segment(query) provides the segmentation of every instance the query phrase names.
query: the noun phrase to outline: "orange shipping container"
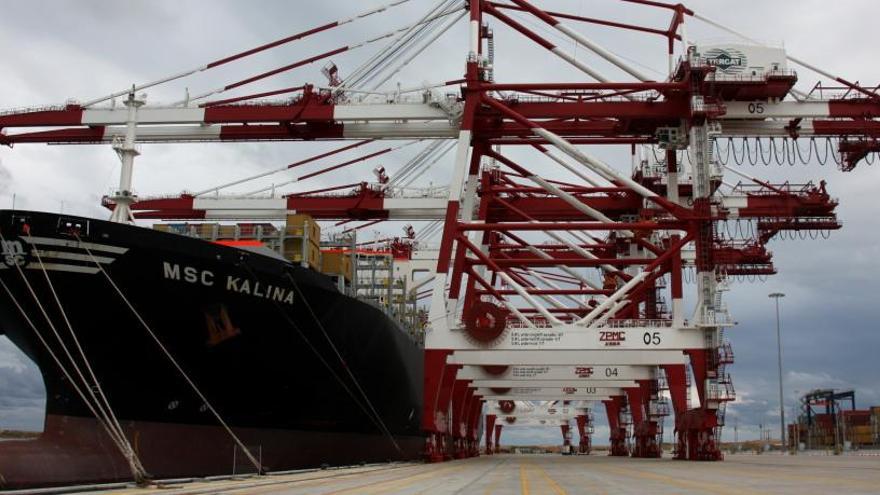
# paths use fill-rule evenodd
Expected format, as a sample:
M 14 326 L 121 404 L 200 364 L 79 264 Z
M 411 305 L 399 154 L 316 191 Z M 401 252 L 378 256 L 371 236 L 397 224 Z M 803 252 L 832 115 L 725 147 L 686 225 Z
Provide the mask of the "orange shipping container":
M 851 441 L 856 444 L 863 445 L 867 445 L 875 443 L 875 439 L 873 434 L 860 434 L 858 435 L 853 435 Z

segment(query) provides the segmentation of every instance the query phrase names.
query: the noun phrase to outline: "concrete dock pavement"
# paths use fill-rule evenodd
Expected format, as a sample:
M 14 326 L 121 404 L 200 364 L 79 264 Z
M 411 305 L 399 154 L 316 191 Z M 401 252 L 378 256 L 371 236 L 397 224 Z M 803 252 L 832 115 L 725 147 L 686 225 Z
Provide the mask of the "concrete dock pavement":
M 118 495 L 161 493 L 165 495 L 229 494 L 300 495 L 406 495 L 429 494 L 521 495 L 686 494 L 748 495 L 753 494 L 880 494 L 880 457 L 832 456 L 733 455 L 718 464 L 655 459 L 614 458 L 603 455 L 579 456 L 543 455 L 498 455 L 434 464 L 396 464 L 313 471 L 266 477 L 166 485 L 159 488 L 104 491 Z

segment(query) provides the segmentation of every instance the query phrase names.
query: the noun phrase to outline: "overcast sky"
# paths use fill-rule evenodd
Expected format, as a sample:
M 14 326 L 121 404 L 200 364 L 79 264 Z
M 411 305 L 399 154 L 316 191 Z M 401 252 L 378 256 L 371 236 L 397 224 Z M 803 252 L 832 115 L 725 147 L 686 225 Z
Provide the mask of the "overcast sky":
M 769 292 L 786 292 L 782 307 L 787 415 L 791 412 L 796 392 L 820 387 L 855 388 L 859 406 L 880 404 L 876 303 L 880 277 L 876 197 L 880 179 L 880 167 L 861 166 L 849 174 L 814 162 L 808 166 L 743 168 L 748 172 L 777 182 L 827 179 L 829 192 L 842 200 L 838 212 L 846 227 L 826 241 L 771 241 L 779 274 L 764 284 L 735 284 L 727 302 L 740 325 L 728 331 L 738 362 L 731 368 L 739 400 L 728 409 L 729 425 L 736 417 L 740 438 L 756 437 L 758 424 L 778 425 L 775 331 Z M 387 0 L 303 2 L 278 1 L 158 0 L 5 0 L 0 18 L 0 46 L 7 47 L 0 61 L 0 109 L 87 99 L 200 65 L 283 36 L 350 15 Z M 687 3 L 694 9 L 768 43 L 785 46 L 789 53 L 852 80 L 880 83 L 874 37 L 880 4 L 873 0 L 842 0 L 830 8 L 828 2 L 796 0 L 723 2 L 706 0 Z M 102 218 L 107 216 L 98 201 L 115 186 L 120 166 L 110 147 L 29 145 L 0 149 L 0 206 L 9 207 L 15 194 L 17 208 L 56 210 Z M 135 188 L 142 195 L 196 190 L 279 166 L 335 145 L 324 143 L 146 145 L 136 163 Z M 431 5 L 431 0 L 415 0 L 399 9 L 186 81 L 149 91 L 148 103 L 180 101 L 187 86 L 194 95 L 256 73 L 395 29 Z M 44 391 L 34 367 L 4 339 L 0 341 L 0 428 L 40 429 Z M 496 33 L 498 81 L 583 81 L 582 74 L 492 20 Z M 455 79 L 462 73 L 468 34 L 463 24 L 454 28 L 389 83 L 389 87 Z M 666 68 L 665 42 L 658 38 L 581 25 L 583 32 L 660 80 Z M 667 12 L 609 0 L 535 2 L 550 9 L 666 28 Z M 371 176 L 369 170 L 380 163 L 392 173 L 418 150 L 414 148 L 376 163 L 361 164 L 290 190 L 305 190 Z M 316 64 L 244 89 L 240 94 L 324 81 Z M 628 76 L 521 16 L 516 15 L 575 55 L 621 81 Z M 506 443 L 558 442 L 558 430 L 509 428 L 503 436 Z M 334 58 L 343 77 L 380 46 L 372 45 Z M 731 41 L 725 34 L 691 22 L 688 35 L 699 43 Z M 623 170 L 630 168 L 626 149 L 609 147 L 591 151 Z M 448 182 L 451 161 L 446 159 L 424 176 L 423 184 Z M 608 439 L 603 410 L 597 408 L 597 443 Z M 565 177 L 550 165 L 532 160 L 529 165 L 547 175 Z M 799 69 L 801 88 L 810 88 L 819 76 Z M 274 177 L 240 189 L 247 190 L 290 178 Z M 516 156 L 537 161 L 537 156 L 520 150 Z M 400 224 L 377 229 L 398 234 Z

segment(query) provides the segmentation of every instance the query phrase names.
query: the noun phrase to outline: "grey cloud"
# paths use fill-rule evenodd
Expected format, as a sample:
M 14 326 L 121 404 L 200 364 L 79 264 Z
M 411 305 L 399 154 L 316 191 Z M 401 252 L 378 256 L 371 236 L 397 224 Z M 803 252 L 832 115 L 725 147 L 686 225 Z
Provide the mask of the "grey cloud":
M 45 407 L 45 389 L 38 369 L 4 337 L 0 337 L 0 429 L 19 429 L 37 431 L 41 429 Z
M 2 160 L 0 160 L 0 195 L 6 194 L 8 190 L 12 181 L 12 175 L 10 171 L 3 164 Z

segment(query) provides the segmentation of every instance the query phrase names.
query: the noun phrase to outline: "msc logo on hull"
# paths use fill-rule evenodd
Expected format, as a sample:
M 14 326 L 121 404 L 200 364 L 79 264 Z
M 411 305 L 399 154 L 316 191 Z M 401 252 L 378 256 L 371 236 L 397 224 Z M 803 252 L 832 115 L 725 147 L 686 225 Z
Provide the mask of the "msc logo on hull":
M 0 241 L 2 245 L 2 258 L 4 263 L 9 266 L 24 266 L 27 261 L 24 249 L 21 242 L 17 241 L 5 240 L 7 241 Z

